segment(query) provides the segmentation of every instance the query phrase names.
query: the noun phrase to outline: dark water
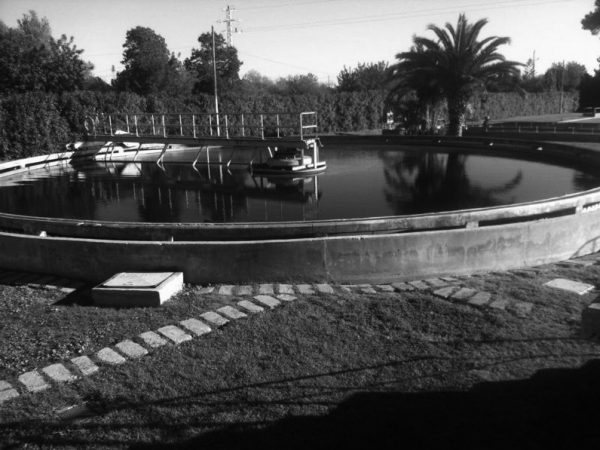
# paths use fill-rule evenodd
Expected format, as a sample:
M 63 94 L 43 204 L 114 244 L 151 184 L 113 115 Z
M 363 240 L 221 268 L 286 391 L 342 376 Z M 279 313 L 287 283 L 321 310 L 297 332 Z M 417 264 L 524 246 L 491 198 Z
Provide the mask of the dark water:
M 80 166 L 66 165 L 60 168 L 38 169 L 25 174 L 2 178 L 0 188 L 0 211 L 27 215 L 116 221 L 173 222 L 247 222 L 353 218 L 413 214 L 502 205 L 554 197 L 600 186 L 600 170 L 563 167 L 546 162 L 534 162 L 497 156 L 426 152 L 422 148 L 361 146 L 329 146 L 322 150 L 321 158 L 327 160 L 328 170 L 319 176 L 292 180 L 275 180 L 252 176 L 243 165 L 219 166 L 198 165 L 195 171 L 190 164 L 198 151 L 184 152 L 168 156 L 164 171 L 153 162 L 97 162 Z M 210 161 L 218 161 L 218 153 L 215 149 Z M 222 161 L 226 161 L 232 156 L 221 154 Z M 156 155 L 144 157 L 156 159 Z

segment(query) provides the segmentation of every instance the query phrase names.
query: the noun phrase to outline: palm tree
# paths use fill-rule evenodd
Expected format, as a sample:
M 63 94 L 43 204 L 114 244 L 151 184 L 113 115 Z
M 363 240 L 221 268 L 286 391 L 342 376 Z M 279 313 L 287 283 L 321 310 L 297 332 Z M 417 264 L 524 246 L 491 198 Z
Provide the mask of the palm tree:
M 436 35 L 437 40 L 417 36 L 413 37 L 413 46 L 410 51 L 397 54 L 398 63 L 391 70 L 397 88 L 411 88 L 417 91 L 427 92 L 430 100 L 439 94 L 446 100 L 448 109 L 448 135 L 462 136 L 468 102 L 475 90 L 482 87 L 488 82 L 506 74 L 517 75 L 520 63 L 506 60 L 504 56 L 498 52 L 498 47 L 510 42 L 510 38 L 492 36 L 478 41 L 480 30 L 488 23 L 485 18 L 470 24 L 465 15 L 460 14 L 456 28 L 447 22 L 444 29 L 429 24 L 428 29 Z

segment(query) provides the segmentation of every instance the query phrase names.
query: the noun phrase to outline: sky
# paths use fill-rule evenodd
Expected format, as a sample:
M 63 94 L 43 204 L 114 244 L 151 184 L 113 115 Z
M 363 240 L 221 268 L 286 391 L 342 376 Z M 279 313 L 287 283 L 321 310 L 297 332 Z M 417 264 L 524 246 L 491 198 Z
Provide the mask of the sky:
M 216 32 L 225 32 L 225 7 L 234 8 L 232 26 L 242 31 L 233 35 L 233 42 L 243 63 L 240 76 L 252 69 L 272 79 L 291 75 L 312 73 L 325 83 L 335 84 L 339 73 L 345 67 L 356 67 L 359 63 L 394 62 L 396 54 L 409 49 L 414 35 L 434 37 L 426 28 L 430 24 L 441 26 L 448 22 L 455 24 L 460 13 L 464 12 L 471 22 L 485 17 L 489 21 L 480 36 L 509 36 L 512 44 L 501 48 L 506 58 L 524 63 L 535 55 L 536 73 L 541 74 L 553 63 L 575 61 L 585 65 L 589 73 L 599 67 L 600 38 L 581 28 L 581 18 L 594 9 L 594 0 L 280 0 L 0 0 L 0 18 L 8 27 L 16 27 L 19 19 L 31 9 L 48 19 L 54 37 L 73 36 L 75 45 L 84 51 L 82 58 L 95 64 L 94 74 L 108 81 L 120 70 L 126 31 L 137 26 L 149 27 L 164 38 L 170 51 L 185 59 L 197 45 L 198 36 L 214 27 Z

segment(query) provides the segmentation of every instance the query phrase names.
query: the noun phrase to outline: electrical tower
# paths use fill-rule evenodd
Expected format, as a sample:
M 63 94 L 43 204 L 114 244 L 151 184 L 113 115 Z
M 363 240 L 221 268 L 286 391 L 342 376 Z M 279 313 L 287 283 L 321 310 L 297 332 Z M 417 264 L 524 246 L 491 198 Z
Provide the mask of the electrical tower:
M 225 19 L 217 22 L 226 24 L 226 42 L 228 46 L 233 46 L 232 38 L 232 34 L 239 32 L 237 27 L 232 26 L 233 23 L 238 22 L 238 20 L 233 18 L 233 12 L 237 9 L 228 5 L 223 11 L 225 12 Z

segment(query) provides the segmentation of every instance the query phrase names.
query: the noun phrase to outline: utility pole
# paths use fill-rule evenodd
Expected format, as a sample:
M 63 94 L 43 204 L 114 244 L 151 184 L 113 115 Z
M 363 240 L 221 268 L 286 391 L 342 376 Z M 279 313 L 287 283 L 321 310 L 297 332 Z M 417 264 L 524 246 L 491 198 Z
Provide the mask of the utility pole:
M 563 113 L 563 109 L 564 89 L 564 83 L 565 67 L 565 63 L 563 59 L 561 67 L 561 77 L 560 94 L 560 98 L 559 113 L 561 114 Z
M 215 40 L 214 27 L 211 25 L 212 45 L 213 72 L 214 84 L 214 96 L 215 108 L 217 127 L 217 136 L 220 136 L 220 126 L 218 101 L 217 82 L 216 56 L 215 45 Z
M 232 27 L 232 23 L 239 21 L 233 18 L 233 13 L 236 9 L 228 5 L 223 11 L 225 12 L 225 19 L 217 22 L 226 24 L 226 41 L 228 46 L 233 46 L 232 39 L 232 34 L 239 31 L 236 27 Z

